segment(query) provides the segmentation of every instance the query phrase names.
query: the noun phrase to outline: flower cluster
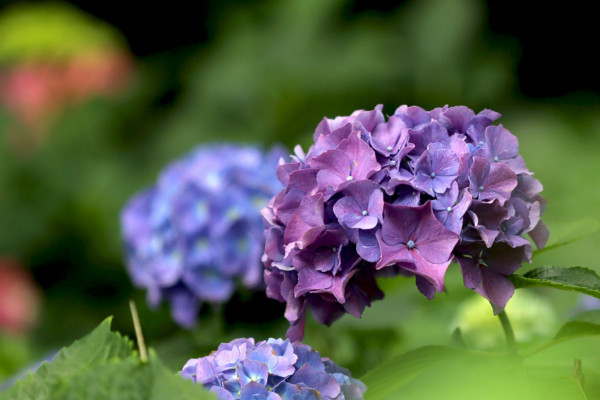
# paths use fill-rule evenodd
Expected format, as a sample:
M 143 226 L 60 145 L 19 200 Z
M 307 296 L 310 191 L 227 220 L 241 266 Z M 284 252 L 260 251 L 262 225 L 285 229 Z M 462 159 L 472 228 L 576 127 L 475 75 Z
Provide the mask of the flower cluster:
M 308 346 L 298 342 L 292 343 L 288 340 L 272 339 L 255 343 L 253 338 L 247 339 L 242 338 L 221 344 L 217 351 L 206 357 L 189 360 L 180 372 L 182 377 L 204 385 L 208 389 L 217 394 L 219 400 L 262 400 L 362 400 L 366 388 L 362 382 L 352 378 L 349 371 L 340 367 L 329 359 L 323 358 Z
M 307 305 L 320 322 L 328 324 L 346 312 L 359 317 L 366 306 L 383 295 L 375 282 L 376 272 L 415 276 L 418 289 L 429 298 L 443 289 L 445 272 L 453 259 L 458 261 L 462 269 L 465 285 L 488 299 L 498 314 L 513 294 L 514 287 L 507 277 L 532 257 L 532 247 L 524 236 L 527 232 L 539 248 L 545 244 L 548 233 L 540 218 L 545 206 L 540 182 L 532 177 L 518 151 L 518 139 L 501 125 L 491 124 L 501 115 L 488 109 L 476 114 L 465 106 L 436 108 L 430 111 L 414 106 L 401 106 L 386 120 L 379 105 L 372 111 L 359 110 L 347 116 L 323 120 L 316 128 L 313 144 L 306 154 L 298 145 L 290 163 L 279 162 L 277 174 L 284 187 L 262 212 L 266 222 L 265 275 L 268 296 L 287 303 L 285 316 L 292 323 L 287 336 L 295 340 L 303 337 L 305 312 Z
M 261 286 L 263 270 L 261 259 L 264 243 L 262 219 L 259 211 L 281 187 L 275 175 L 276 162 L 284 152 L 276 148 L 266 155 L 256 148 L 233 145 L 216 145 L 197 149 L 184 158 L 169 165 L 159 178 L 157 184 L 135 196 L 124 209 L 121 216 L 122 234 L 126 248 L 127 267 L 134 284 L 148 290 L 147 298 L 150 305 L 157 306 L 164 298 L 169 299 L 174 320 L 182 326 L 190 327 L 195 323 L 201 302 L 222 303 L 229 299 L 235 288 L 236 280 L 240 279 L 245 287 L 253 288 Z

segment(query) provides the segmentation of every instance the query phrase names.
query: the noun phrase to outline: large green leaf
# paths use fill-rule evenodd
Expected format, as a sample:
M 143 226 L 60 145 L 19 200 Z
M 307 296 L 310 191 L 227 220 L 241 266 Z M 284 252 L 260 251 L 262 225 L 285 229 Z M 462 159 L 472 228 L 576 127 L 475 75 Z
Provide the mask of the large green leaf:
M 214 399 L 214 395 L 203 389 L 201 385 L 195 385 L 167 370 L 157 357 L 153 354 L 150 363 L 142 363 L 133 349 L 131 341 L 110 330 L 110 319 L 107 319 L 90 334 L 59 352 L 52 362 L 44 363 L 35 373 L 31 374 L 0 395 L 0 400 L 76 400 L 80 399 L 93 400 L 155 400 L 173 397 L 181 400 Z
M 571 376 L 572 369 L 568 366 L 553 367 L 534 365 L 528 365 L 516 358 L 495 354 L 485 354 L 454 350 L 443 347 L 425 347 L 393 358 L 369 372 L 362 379 L 367 386 L 366 398 L 370 400 L 384 400 L 407 399 L 416 400 L 438 398 L 448 400 L 480 399 L 493 400 L 517 399 L 538 400 L 586 400 L 587 398 L 577 380 Z
M 398 391 L 413 379 L 427 369 L 444 360 L 459 355 L 459 352 L 449 348 L 440 346 L 427 346 L 403 354 L 395 357 L 383 363 L 369 372 L 360 379 L 368 386 L 367 398 L 372 399 L 392 399 Z
M 510 277 L 516 288 L 522 288 L 538 286 L 545 287 L 551 287 L 563 290 L 578 292 L 600 298 L 600 278 L 595 271 L 581 267 L 575 267 L 565 268 L 553 266 L 543 266 L 532 270 L 522 275 L 513 274 Z
M 59 352 L 51 363 L 43 363 L 35 374 L 29 375 L 23 380 L 19 381 L 9 390 L 1 395 L 0 399 L 11 399 L 16 398 L 24 400 L 53 399 L 57 394 L 65 391 L 65 387 L 77 376 L 83 375 L 88 369 L 97 367 L 111 360 L 117 360 L 132 356 L 133 348 L 131 342 L 117 334 L 110 331 L 110 317 L 104 321 L 90 334 Z

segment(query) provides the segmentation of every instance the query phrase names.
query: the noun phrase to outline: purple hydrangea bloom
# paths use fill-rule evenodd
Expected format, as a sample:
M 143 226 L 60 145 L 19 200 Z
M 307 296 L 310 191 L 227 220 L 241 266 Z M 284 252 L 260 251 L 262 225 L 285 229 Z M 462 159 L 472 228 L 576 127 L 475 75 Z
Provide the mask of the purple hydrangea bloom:
M 265 154 L 256 148 L 233 145 L 215 145 L 196 149 L 185 157 L 169 165 L 162 173 L 154 186 L 138 194 L 127 204 L 121 215 L 122 233 L 126 248 L 127 268 L 135 285 L 146 289 L 149 305 L 156 306 L 166 299 L 170 304 L 174 321 L 185 327 L 194 326 L 201 302 L 222 303 L 228 300 L 234 291 L 238 280 L 247 288 L 257 288 L 263 284 L 261 256 L 264 249 L 262 218 L 259 211 L 281 187 L 275 173 L 277 162 L 283 153 L 279 148 Z
M 332 361 L 321 357 L 318 353 L 302 343 L 279 339 L 270 339 L 256 343 L 251 339 L 238 339 L 220 345 L 216 351 L 205 357 L 189 360 L 180 371 L 181 376 L 195 383 L 200 383 L 207 389 L 217 394 L 218 400 L 318 400 L 362 400 L 366 388 L 363 383 L 353 378 L 348 370 L 340 367 Z
M 348 116 L 322 120 L 314 133 L 315 144 L 305 153 L 298 145 L 289 162 L 280 161 L 277 174 L 284 187 L 262 211 L 266 225 L 265 276 L 268 296 L 286 303 L 286 317 L 291 325 L 286 336 L 299 341 L 303 336 L 306 310 L 310 308 L 318 321 L 329 324 L 345 313 L 360 317 L 365 307 L 383 296 L 376 282 L 376 276 L 415 276 L 417 288 L 430 299 L 444 288 L 445 272 L 453 260 L 460 263 L 466 286 L 490 300 L 496 313 L 501 312 L 515 290 L 508 277 L 531 258 L 532 250 L 528 235 L 538 248 L 544 247 L 549 232 L 540 218 L 547 202 L 540 196 L 542 185 L 534 178 L 520 155 L 517 138 L 501 125 L 494 125 L 500 114 L 486 109 L 477 114 L 465 106 L 438 108 L 428 111 L 415 106 L 401 106 L 386 121 L 381 105 L 370 111 L 358 110 Z

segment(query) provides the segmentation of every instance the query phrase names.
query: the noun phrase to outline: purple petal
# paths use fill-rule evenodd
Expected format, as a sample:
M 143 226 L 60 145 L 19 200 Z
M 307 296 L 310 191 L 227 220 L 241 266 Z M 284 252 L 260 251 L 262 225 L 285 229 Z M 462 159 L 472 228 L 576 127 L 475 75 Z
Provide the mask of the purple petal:
M 415 269 L 410 271 L 416 275 L 420 276 L 431 284 L 438 292 L 442 292 L 444 289 L 444 278 L 446 271 L 452 260 L 450 259 L 441 263 L 433 263 L 424 257 L 420 251 L 412 251 L 412 256 L 414 261 Z M 427 294 L 427 292 L 423 294 Z
M 328 134 L 321 134 L 316 138 L 315 143 L 309 150 L 307 157 L 307 162 L 311 163 L 312 159 L 329 150 L 336 149 L 340 142 L 348 137 L 353 131 L 351 124 L 347 124 L 339 128 Z
M 443 113 L 439 119 L 441 124 L 443 125 L 451 132 L 465 133 L 467 130 L 467 125 L 475 116 L 474 112 L 467 107 L 463 106 L 454 106 L 456 107 L 451 107 Z
M 461 273 L 462 271 L 464 285 L 468 288 L 474 290 L 482 284 L 482 274 L 477 262 L 477 259 L 468 257 L 457 256 L 456 258 L 461 268 Z
M 448 138 L 448 131 L 441 124 L 436 121 L 432 121 L 432 122 L 419 129 L 409 129 L 408 132 L 410 138 L 409 140 L 415 147 L 410 153 L 419 156 L 424 152 L 431 143 L 441 142 Z
M 539 249 L 543 248 L 546 244 L 549 237 L 549 231 L 546 224 L 540 220 L 533 230 L 528 233 L 534 242 L 537 248 Z
M 323 396 L 326 398 L 334 398 L 340 394 L 340 386 L 335 379 L 329 373 L 317 371 L 308 364 L 306 364 L 296 371 L 296 372 L 289 380 L 290 383 L 302 383 L 307 386 L 316 390 Z
M 374 173 L 380 170 L 381 166 L 377 161 L 374 150 L 363 140 L 358 135 L 350 135 L 349 138 L 341 142 L 338 148 L 349 156 L 352 164 L 351 169 L 354 180 L 361 180 L 366 179 Z
M 515 173 L 507 166 L 503 164 L 497 163 L 490 164 L 486 159 L 479 157 L 473 157 L 473 162 L 469 172 L 470 190 L 474 198 L 484 201 L 490 201 L 496 199 L 503 205 L 505 201 L 509 199 L 512 191 L 517 185 L 517 181 Z
M 383 218 L 383 223 L 380 237 L 386 244 L 390 245 L 405 244 L 410 240 L 419 223 L 419 216 L 418 207 L 396 206 L 385 203 L 384 205 Z
M 492 157 L 496 157 L 500 160 L 506 160 L 514 158 L 518 155 L 519 144 L 517 138 L 500 124 L 497 126 L 489 126 L 485 131 L 485 137 Z
M 237 374 L 242 387 L 246 387 L 251 384 L 258 384 L 266 390 L 264 387 L 267 381 L 269 375 L 269 371 L 268 367 L 265 363 L 251 359 L 246 359 L 242 361 L 244 362 L 237 365 Z
M 356 246 L 356 250 L 359 255 L 365 260 L 371 262 L 376 262 L 381 258 L 381 253 L 377 239 L 375 235 L 375 229 L 370 230 L 363 230 L 359 231 L 359 240 Z
M 496 315 L 503 311 L 507 303 L 514 293 L 514 285 L 508 278 L 504 276 L 487 269 L 482 269 L 482 278 L 483 282 L 482 286 L 475 289 L 476 291 L 489 300 L 492 305 L 495 316 Z

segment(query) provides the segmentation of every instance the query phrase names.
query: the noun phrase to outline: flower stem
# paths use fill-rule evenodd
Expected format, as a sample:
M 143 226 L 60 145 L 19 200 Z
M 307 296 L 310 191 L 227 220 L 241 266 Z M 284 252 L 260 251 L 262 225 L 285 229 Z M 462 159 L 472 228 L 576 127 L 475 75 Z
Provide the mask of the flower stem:
M 513 329 L 512 328 L 510 321 L 505 311 L 502 311 L 498 316 L 502 325 L 503 330 L 506 338 L 507 346 L 509 354 L 513 356 L 518 356 L 518 350 Z
M 130 300 L 129 303 L 137 341 L 139 351 L 140 359 L 142 363 L 148 363 L 148 354 L 144 339 L 137 309 L 133 300 Z

